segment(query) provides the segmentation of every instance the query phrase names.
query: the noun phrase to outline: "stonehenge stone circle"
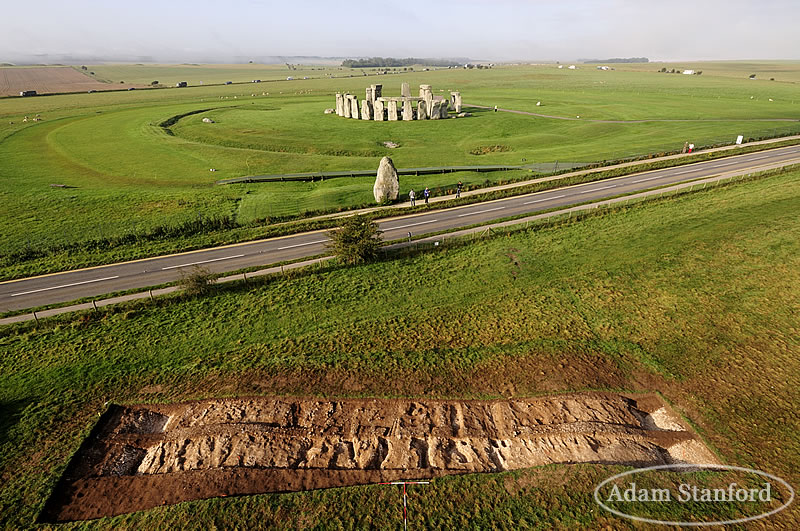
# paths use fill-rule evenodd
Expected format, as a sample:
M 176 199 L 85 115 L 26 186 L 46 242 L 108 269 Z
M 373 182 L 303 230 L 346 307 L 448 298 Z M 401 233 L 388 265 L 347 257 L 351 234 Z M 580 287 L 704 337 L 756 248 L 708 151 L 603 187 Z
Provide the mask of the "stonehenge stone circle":
M 380 162 L 375 183 L 373 189 L 374 198 L 376 202 L 381 203 L 397 199 L 399 192 L 399 181 L 397 171 L 390 157 L 384 156 Z
M 352 94 L 337 92 L 335 110 L 336 114 L 341 117 L 365 120 L 384 121 L 406 121 L 449 118 L 448 109 L 453 109 L 458 116 L 462 111 L 462 103 L 461 92 L 451 90 L 449 99 L 433 95 L 431 85 L 419 85 L 419 97 L 412 97 L 408 82 L 404 82 L 401 86 L 401 97 L 383 97 L 381 84 L 371 85 L 365 89 L 365 97 L 360 103 L 357 96 Z

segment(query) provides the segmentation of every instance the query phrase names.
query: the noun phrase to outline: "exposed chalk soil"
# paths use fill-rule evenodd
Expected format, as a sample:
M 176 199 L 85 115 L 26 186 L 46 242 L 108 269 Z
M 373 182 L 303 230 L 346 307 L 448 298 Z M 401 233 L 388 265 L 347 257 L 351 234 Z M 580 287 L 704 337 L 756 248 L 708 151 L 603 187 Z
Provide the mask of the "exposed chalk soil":
M 112 406 L 77 452 L 42 513 L 43 521 L 79 520 L 119 514 L 182 501 L 228 495 L 293 491 L 415 478 L 433 478 L 450 474 L 504 471 L 554 463 L 597 463 L 642 466 L 679 462 L 714 463 L 718 461 L 691 430 L 657 395 L 627 396 L 605 393 L 584 393 L 525 399 L 482 401 L 396 400 L 338 400 L 259 398 L 213 400 L 170 405 Z

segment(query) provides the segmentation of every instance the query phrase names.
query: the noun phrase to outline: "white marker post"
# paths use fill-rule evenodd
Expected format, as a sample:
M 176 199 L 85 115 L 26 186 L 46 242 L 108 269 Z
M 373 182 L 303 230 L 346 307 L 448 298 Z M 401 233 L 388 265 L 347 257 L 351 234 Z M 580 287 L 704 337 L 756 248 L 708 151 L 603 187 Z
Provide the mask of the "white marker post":
M 743 141 L 743 135 L 738 135 L 737 140 L 736 138 L 736 143 L 737 145 L 741 145 Z
M 381 485 L 403 485 L 403 510 L 404 526 L 404 530 L 407 531 L 407 518 L 408 514 L 407 505 L 407 491 L 406 486 L 410 484 L 426 485 L 430 483 L 429 481 L 398 481 L 394 482 L 388 482 L 378 483 Z

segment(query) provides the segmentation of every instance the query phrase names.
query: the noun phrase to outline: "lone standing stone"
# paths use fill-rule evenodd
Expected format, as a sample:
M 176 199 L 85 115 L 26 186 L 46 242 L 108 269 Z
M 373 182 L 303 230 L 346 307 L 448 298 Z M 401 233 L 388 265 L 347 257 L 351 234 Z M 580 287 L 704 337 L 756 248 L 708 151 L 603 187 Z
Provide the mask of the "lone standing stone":
M 411 96 L 409 83 L 405 82 L 401 84 L 401 96 L 404 97 L 409 97 Z
M 375 183 L 373 189 L 374 197 L 377 203 L 382 203 L 397 199 L 399 192 L 399 181 L 396 169 L 392 161 L 389 157 L 383 157 L 380 162 Z

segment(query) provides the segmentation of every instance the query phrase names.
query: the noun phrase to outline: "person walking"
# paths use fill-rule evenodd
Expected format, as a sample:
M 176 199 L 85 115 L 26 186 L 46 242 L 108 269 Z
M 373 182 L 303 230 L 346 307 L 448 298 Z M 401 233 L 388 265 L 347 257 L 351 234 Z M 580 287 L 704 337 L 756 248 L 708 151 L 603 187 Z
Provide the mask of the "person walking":
M 460 198 L 461 193 L 463 185 L 462 181 L 457 182 L 457 186 L 455 198 Z
M 427 204 L 429 203 L 430 191 L 428 187 L 427 186 L 424 190 L 424 194 L 423 192 L 425 204 Z
M 409 198 L 411 206 L 414 207 L 415 205 L 415 192 L 412 188 L 409 193 Z
M 498 111 L 498 107 L 496 104 L 494 107 L 494 112 L 497 112 Z

